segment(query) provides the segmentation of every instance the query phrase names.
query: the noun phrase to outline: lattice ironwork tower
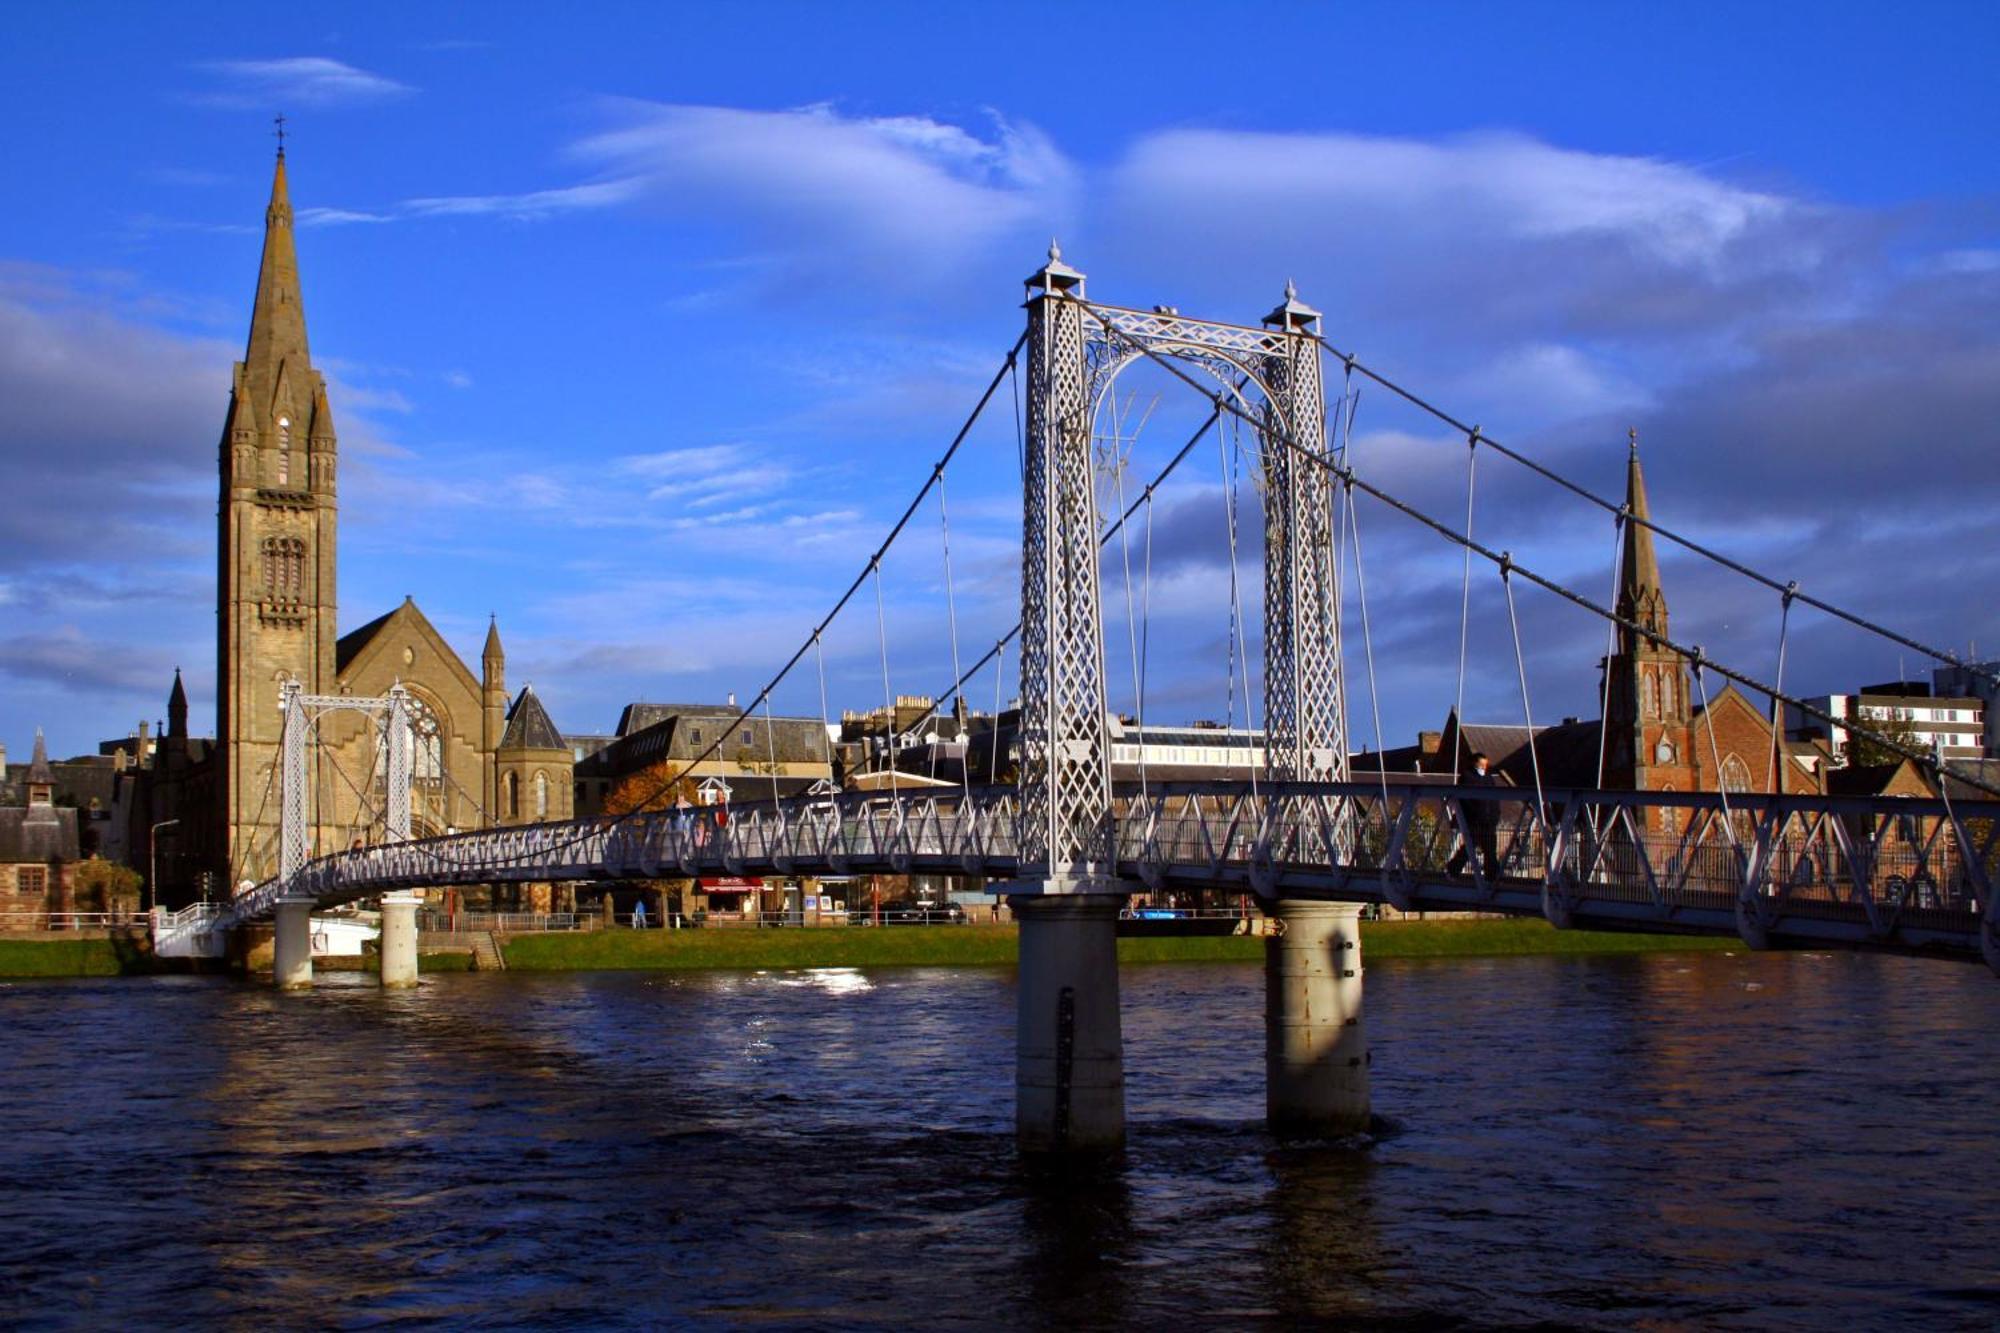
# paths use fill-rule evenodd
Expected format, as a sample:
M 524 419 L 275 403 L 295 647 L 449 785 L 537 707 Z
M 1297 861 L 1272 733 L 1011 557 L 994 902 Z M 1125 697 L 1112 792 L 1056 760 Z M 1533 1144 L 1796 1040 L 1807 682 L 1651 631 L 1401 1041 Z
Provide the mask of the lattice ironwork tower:
M 1349 777 L 1334 523 L 1336 488 L 1329 461 L 1317 310 L 1303 303 L 1292 288 L 1260 328 L 1185 318 L 1170 308 L 1141 311 L 1084 301 L 1084 277 L 1052 249 L 1049 263 L 1030 278 L 1028 424 L 1023 570 L 1021 849 L 1024 879 L 1099 876 L 1110 804 L 1110 768 L 1098 579 L 1098 515 L 1092 484 L 1091 430 L 1098 406 L 1122 369 L 1145 357 L 1166 357 L 1185 362 L 1218 382 L 1218 400 L 1246 408 L 1260 397 L 1266 516 L 1264 655 L 1267 775 L 1276 781 L 1344 781 Z M 1338 826 L 1304 831 L 1292 854 L 1311 859 L 1346 854 L 1348 834 Z
M 1045 892 L 1084 892 L 1107 889 L 1111 854 L 1110 750 L 1099 583 L 1099 525 L 1093 473 L 1091 386 L 1086 354 L 1086 312 L 1082 304 L 1084 275 L 1063 263 L 1054 245 L 1047 264 L 1028 279 L 1028 369 L 1024 501 L 1020 756 L 1020 860 L 1022 879 L 1042 881 Z
M 414 751 L 409 692 L 398 683 L 382 698 L 308 695 L 295 680 L 281 686 L 280 846 L 277 874 L 287 883 L 312 856 L 310 832 L 320 812 L 315 809 L 315 788 L 311 778 L 311 743 L 324 715 L 349 710 L 383 719 L 377 738 L 377 765 L 386 775 L 381 838 L 389 843 L 407 841 L 411 834 L 411 786 Z
M 1315 328 L 1321 313 L 1300 301 L 1288 283 L 1285 302 L 1264 319 L 1276 336 L 1262 373 L 1266 390 L 1263 439 L 1265 489 L 1264 626 L 1266 773 L 1275 781 L 1345 781 L 1349 773 L 1343 691 L 1334 519 L 1337 484 L 1329 468 L 1320 343 Z

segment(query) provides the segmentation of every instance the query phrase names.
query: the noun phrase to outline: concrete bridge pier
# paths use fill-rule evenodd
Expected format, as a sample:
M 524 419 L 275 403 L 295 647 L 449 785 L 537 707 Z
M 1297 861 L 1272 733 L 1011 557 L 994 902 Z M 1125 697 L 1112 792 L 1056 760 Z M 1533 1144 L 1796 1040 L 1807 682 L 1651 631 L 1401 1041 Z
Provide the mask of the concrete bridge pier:
M 1273 1133 L 1341 1136 L 1365 1131 L 1370 1119 L 1368 1052 L 1362 1017 L 1363 987 L 1358 904 L 1287 899 L 1264 904 L 1279 929 L 1266 938 L 1266 1035 L 1267 1121 Z
M 379 941 L 380 985 L 387 990 L 415 987 L 418 982 L 418 933 L 416 919 L 420 896 L 409 893 L 384 894 L 380 900 L 380 937 Z
M 1116 947 L 1116 921 L 1126 898 L 1122 894 L 1010 895 L 1008 902 L 1019 923 L 1017 1035 L 1017 1140 L 1023 1151 L 1117 1150 L 1123 1146 L 1125 1123 L 1122 1050 Z
M 313 985 L 313 973 L 310 914 L 314 906 L 312 899 L 283 899 L 276 904 L 273 944 L 273 973 L 276 987 L 286 990 L 307 989 Z

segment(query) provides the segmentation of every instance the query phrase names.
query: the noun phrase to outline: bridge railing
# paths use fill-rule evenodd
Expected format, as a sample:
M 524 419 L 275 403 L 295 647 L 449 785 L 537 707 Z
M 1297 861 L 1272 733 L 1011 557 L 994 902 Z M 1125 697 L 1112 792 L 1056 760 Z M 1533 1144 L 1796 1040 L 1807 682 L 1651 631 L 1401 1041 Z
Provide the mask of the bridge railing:
M 1170 784 L 1119 788 L 1113 808 L 1113 871 L 1153 886 L 1216 887 L 1377 900 L 1408 910 L 1459 908 L 1542 912 L 1558 922 L 1613 911 L 1712 929 L 1733 916 L 1745 938 L 1755 940 L 1782 922 L 1842 921 L 1867 938 L 1929 933 L 1982 942 L 1996 931 L 1991 888 L 2000 864 L 2000 803 L 1788 795 L 1527 790 L 1406 780 L 1348 784 Z M 1019 808 L 1012 787 L 916 793 L 849 793 L 493 830 L 348 851 L 308 863 L 289 890 L 325 905 L 411 886 L 584 879 L 923 872 L 1005 877 L 1017 872 Z M 231 904 L 238 919 L 267 912 L 281 893 L 274 880 Z M 1455 854 L 1490 824 L 1497 864 Z

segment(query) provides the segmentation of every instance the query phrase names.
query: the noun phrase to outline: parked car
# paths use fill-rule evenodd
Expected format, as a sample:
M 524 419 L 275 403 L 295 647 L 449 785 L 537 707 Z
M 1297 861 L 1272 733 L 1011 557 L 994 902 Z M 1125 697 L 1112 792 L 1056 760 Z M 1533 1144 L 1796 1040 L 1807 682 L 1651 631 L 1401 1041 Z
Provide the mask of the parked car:
M 966 919 L 965 909 L 956 902 L 933 903 L 912 899 L 897 899 L 881 902 L 879 915 L 882 924 L 963 924 Z M 859 922 L 874 920 L 874 913 L 866 903 L 858 905 L 850 905 L 850 919 Z

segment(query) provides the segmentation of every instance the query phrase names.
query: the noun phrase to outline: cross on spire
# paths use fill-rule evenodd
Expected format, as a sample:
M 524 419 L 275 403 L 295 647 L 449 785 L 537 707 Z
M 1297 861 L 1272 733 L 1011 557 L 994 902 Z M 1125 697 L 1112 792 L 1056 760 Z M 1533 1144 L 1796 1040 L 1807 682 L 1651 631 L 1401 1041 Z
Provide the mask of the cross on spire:
M 274 117 L 274 122 L 275 127 L 274 134 L 278 142 L 278 155 L 281 159 L 284 155 L 284 147 L 286 136 L 286 117 L 281 113 Z

